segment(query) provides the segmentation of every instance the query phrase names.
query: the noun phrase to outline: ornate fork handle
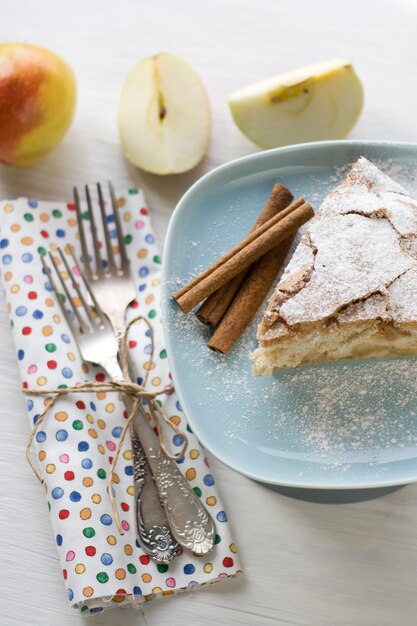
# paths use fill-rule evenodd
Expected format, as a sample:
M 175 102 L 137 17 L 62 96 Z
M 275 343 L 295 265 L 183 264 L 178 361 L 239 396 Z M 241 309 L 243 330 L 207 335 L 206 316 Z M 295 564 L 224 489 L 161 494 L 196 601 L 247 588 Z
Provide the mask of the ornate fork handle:
M 158 439 L 152 430 L 140 415 L 135 417 L 134 428 L 146 450 L 146 454 L 159 495 L 163 506 L 173 535 L 180 545 L 189 549 L 198 556 L 208 553 L 214 547 L 215 533 L 215 526 L 213 520 L 200 500 L 192 490 L 173 460 L 169 459 L 160 448 Z
M 150 475 L 150 469 L 140 441 L 133 435 L 132 442 L 134 457 L 134 477 L 137 529 L 141 547 L 148 554 L 158 563 L 169 563 L 174 557 L 179 547 L 178 542 L 174 539 L 167 520 L 153 494 L 152 479 Z
M 174 558 L 179 546 L 177 541 L 170 528 L 165 509 L 161 504 L 159 490 L 154 482 L 148 461 L 148 456 L 144 449 L 145 443 L 142 439 L 140 433 L 134 428 L 135 432 L 132 436 L 134 475 L 137 531 L 141 547 L 154 560 L 161 563 L 169 563 Z M 123 374 L 115 354 L 100 362 L 113 381 L 123 380 Z M 123 402 L 130 413 L 134 404 L 131 397 L 123 395 Z M 146 430 L 151 430 L 148 425 L 144 424 Z M 144 421 L 145 416 L 141 415 L 140 421 Z
M 161 449 L 158 438 L 142 414 L 138 414 L 133 421 L 133 427 L 142 447 L 151 471 L 157 491 L 169 524 L 173 536 L 180 545 L 189 549 L 197 555 L 207 554 L 214 546 L 215 534 L 215 525 L 213 520 L 178 468 L 175 462 L 167 457 Z M 113 380 L 124 379 L 117 358 L 113 357 L 101 363 Z M 127 408 L 131 407 L 131 399 L 125 397 L 124 401 Z

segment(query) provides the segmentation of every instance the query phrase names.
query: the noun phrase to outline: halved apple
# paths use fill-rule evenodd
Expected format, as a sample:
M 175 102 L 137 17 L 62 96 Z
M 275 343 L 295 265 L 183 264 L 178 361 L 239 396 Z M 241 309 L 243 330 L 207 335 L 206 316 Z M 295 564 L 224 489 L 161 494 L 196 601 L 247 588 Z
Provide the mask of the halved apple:
M 291 144 L 319 140 L 340 139 L 347 135 L 357 120 L 363 105 L 363 91 L 361 83 L 349 60 L 334 60 L 285 73 L 249 86 L 234 93 L 228 99 L 233 118 L 239 128 L 248 138 L 261 147 L 270 148 Z
M 157 174 L 171 174 L 185 172 L 197 165 L 205 154 L 210 136 L 211 118 L 208 97 L 203 83 L 192 67 L 179 57 L 164 53 L 141 60 L 129 73 L 122 90 L 119 107 L 119 131 L 125 155 L 134 165 L 146 171 Z

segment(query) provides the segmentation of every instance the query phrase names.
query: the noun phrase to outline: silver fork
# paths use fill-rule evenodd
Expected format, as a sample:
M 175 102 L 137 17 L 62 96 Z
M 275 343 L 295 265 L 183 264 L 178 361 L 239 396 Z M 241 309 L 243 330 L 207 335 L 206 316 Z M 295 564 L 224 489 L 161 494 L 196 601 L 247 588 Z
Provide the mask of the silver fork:
M 113 381 L 122 381 L 124 377 L 118 361 L 118 341 L 110 324 L 95 298 L 77 262 L 72 248 L 70 248 L 73 261 L 79 272 L 93 306 L 89 304 L 72 271 L 65 254 L 58 246 L 57 251 L 71 280 L 71 285 L 78 297 L 81 304 L 79 309 L 75 303 L 69 287 L 58 268 L 55 258 L 49 252 L 49 257 L 63 291 L 60 291 L 53 274 L 45 261 L 45 257 L 41 256 L 42 264 L 60 304 L 65 318 L 71 330 L 83 360 L 99 365 L 106 371 Z M 141 548 L 158 563 L 170 563 L 180 546 L 173 536 L 152 477 L 148 482 L 148 496 L 145 500 L 142 496 L 145 474 L 149 472 L 148 462 L 142 447 L 136 438 L 132 437 L 136 514 L 136 522 Z M 153 446 L 155 436 L 150 427 L 146 425 L 143 418 L 135 424 L 136 430 L 141 433 L 144 441 L 150 439 Z M 130 397 L 124 396 L 123 400 L 127 410 L 131 411 L 133 402 Z M 149 482 L 154 486 L 149 490 Z
M 103 261 L 100 250 L 94 213 L 89 187 L 85 187 L 88 215 L 90 220 L 95 262 L 95 270 L 90 262 L 78 190 L 74 188 L 74 197 L 80 236 L 80 240 L 84 267 L 88 284 L 95 297 L 95 301 L 110 321 L 120 345 L 120 340 L 124 332 L 125 324 L 125 312 L 128 305 L 137 295 L 130 269 L 130 265 L 126 250 L 119 212 L 113 186 L 109 182 L 109 191 L 120 256 L 120 268 L 116 263 L 109 234 L 104 199 L 101 185 L 97 183 L 97 190 L 106 250 L 108 267 L 103 268 Z M 211 550 L 214 545 L 215 531 L 214 523 L 201 502 L 182 475 L 176 464 L 162 453 L 158 444 L 158 459 L 151 459 L 141 434 L 137 432 L 140 441 L 145 448 L 145 453 L 168 519 L 173 535 L 181 545 L 189 548 L 197 554 L 204 554 Z M 172 485 L 168 484 L 171 480 L 175 481 Z
M 74 197 L 82 255 L 83 271 L 96 302 L 108 319 L 116 336 L 119 348 L 125 327 L 125 313 L 128 306 L 136 297 L 136 290 L 130 271 L 130 265 L 126 250 L 113 186 L 109 182 L 109 189 L 115 224 L 120 257 L 120 268 L 116 263 L 108 230 L 104 198 L 101 185 L 97 183 L 97 189 L 106 250 L 107 268 L 103 268 L 103 260 L 99 246 L 96 221 L 89 186 L 85 185 L 85 194 L 87 206 L 87 216 L 90 223 L 94 254 L 95 268 L 90 261 L 83 216 L 78 189 L 74 187 Z M 145 454 L 137 434 L 133 433 L 132 444 L 134 459 L 134 478 L 137 515 L 137 530 L 141 545 L 146 546 L 145 551 L 156 560 L 171 561 L 178 548 L 177 542 L 173 540 L 167 517 L 161 506 L 159 495 Z M 119 371 L 112 372 L 107 369 L 112 378 L 119 375 Z M 126 402 L 131 409 L 131 400 L 126 397 Z

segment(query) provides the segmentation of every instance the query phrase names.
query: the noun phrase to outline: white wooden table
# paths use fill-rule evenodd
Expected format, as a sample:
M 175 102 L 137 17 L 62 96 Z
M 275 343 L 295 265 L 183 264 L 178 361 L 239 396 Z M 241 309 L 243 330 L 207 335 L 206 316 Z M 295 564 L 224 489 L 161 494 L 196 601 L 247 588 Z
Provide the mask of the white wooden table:
M 417 4 L 415 0 L 351 0 L 343 3 L 330 0 L 211 0 L 202 4 L 193 0 L 73 0 L 69 2 L 16 0 L 1 5 L 0 40 L 38 43 L 61 53 L 74 66 L 79 88 L 78 112 L 72 130 L 58 149 L 37 166 L 27 170 L 0 169 L 0 195 L 67 199 L 73 184 L 110 178 L 120 187 L 135 182 L 145 188 L 161 246 L 170 214 L 181 195 L 201 174 L 226 161 L 255 150 L 231 122 L 226 101 L 227 94 L 240 86 L 280 71 L 337 56 L 351 57 L 365 85 L 366 107 L 352 137 L 417 141 L 416 107 L 417 95 L 415 34 L 417 27 Z M 214 469 L 229 510 L 246 575 L 237 580 L 177 598 L 153 603 L 145 609 L 146 622 L 151 626 L 165 624 L 172 626 L 225 624 L 247 626 L 272 624 L 298 626 L 415 626 L 417 605 L 417 485 L 412 485 L 373 501 L 339 505 L 312 504 L 288 498 L 241 476 L 214 460 Z M 23 457 L 28 428 L 23 399 L 18 389 L 18 375 L 1 295 L 0 412 L 0 625 L 70 626 L 84 620 L 68 606 L 43 495 Z M 118 142 L 116 115 L 119 92 L 126 73 L 139 58 L 162 50 L 177 53 L 189 60 L 201 74 L 209 91 L 213 113 L 213 133 L 208 156 L 194 172 L 176 177 L 160 178 L 140 173 L 125 163 Z M 95 619 L 95 624 L 108 625 L 123 619 L 124 626 L 145 622 L 143 615 L 130 610 L 109 612 Z

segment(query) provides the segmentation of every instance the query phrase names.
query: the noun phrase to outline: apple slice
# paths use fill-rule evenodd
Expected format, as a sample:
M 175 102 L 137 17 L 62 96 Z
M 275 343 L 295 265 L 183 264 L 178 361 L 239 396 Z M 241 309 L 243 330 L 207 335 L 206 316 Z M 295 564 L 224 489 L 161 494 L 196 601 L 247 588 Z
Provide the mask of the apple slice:
M 240 130 L 251 140 L 262 148 L 271 148 L 291 144 L 320 140 L 339 139 L 345 137 L 355 124 L 363 106 L 363 92 L 361 83 L 349 60 L 334 60 L 285 73 L 249 86 L 234 93 L 228 99 L 233 118 Z
M 128 160 L 145 171 L 157 174 L 173 174 L 188 171 L 198 164 L 206 152 L 210 135 L 211 119 L 208 97 L 203 83 L 192 67 L 179 57 L 166 53 L 162 53 L 142 60 L 132 69 L 126 80 L 121 94 L 119 108 L 119 131 L 124 152 Z

